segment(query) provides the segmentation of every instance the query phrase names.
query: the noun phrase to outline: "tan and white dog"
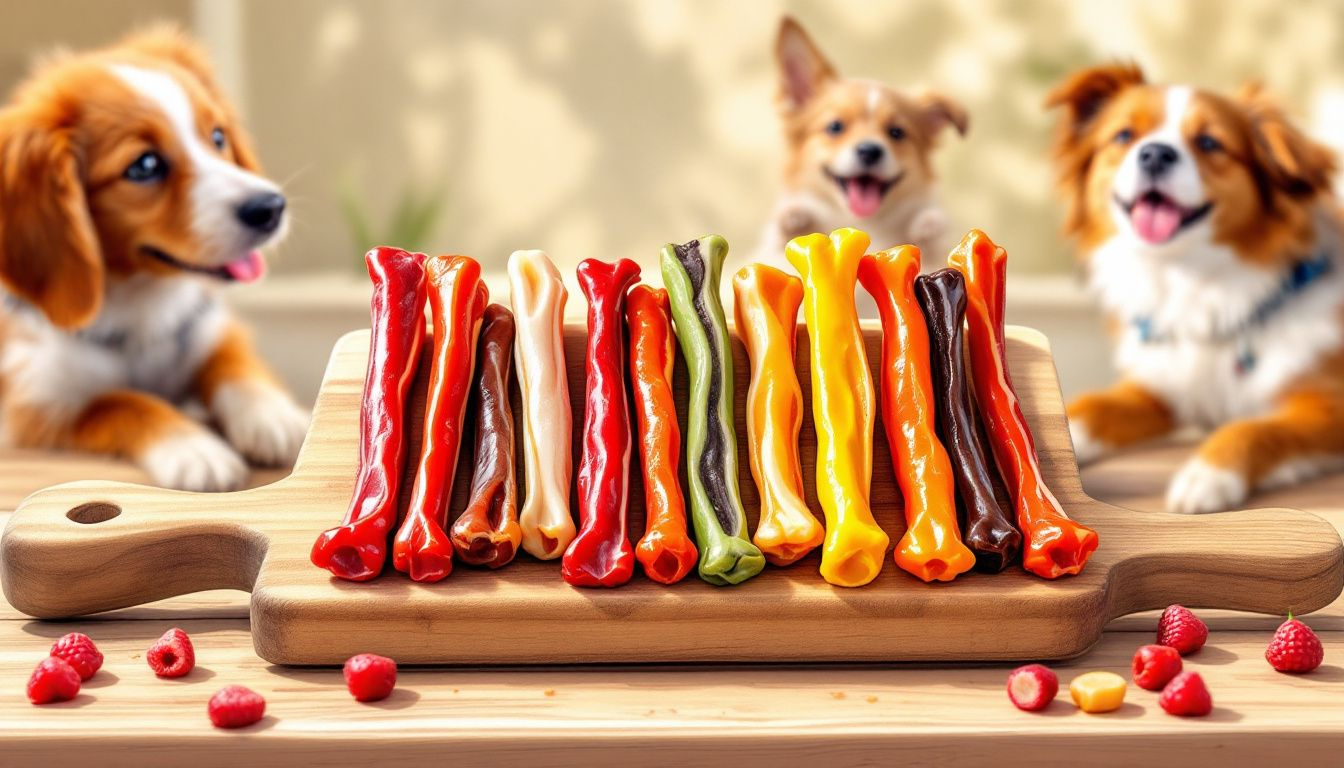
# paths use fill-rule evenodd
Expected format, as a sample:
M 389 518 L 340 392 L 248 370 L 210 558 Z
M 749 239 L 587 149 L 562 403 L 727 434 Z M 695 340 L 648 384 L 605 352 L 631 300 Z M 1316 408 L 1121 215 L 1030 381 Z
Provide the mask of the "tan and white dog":
M 265 268 L 259 249 L 279 240 L 286 228 L 285 199 L 277 185 L 261 176 L 249 142 L 199 50 L 175 30 L 163 28 L 137 35 L 109 49 L 80 55 L 61 55 L 42 65 L 0 112 L 0 437 L 12 445 L 79 450 L 125 457 L 138 462 L 159 485 L 202 491 L 234 489 L 246 481 L 248 460 L 272 466 L 293 462 L 309 420 L 256 356 L 246 333 L 216 296 L 220 284 L 257 280 Z M 203 405 L 222 437 L 178 408 L 191 401 Z
M 933 91 L 911 96 L 876 80 L 842 79 L 799 24 L 785 16 L 777 33 L 776 56 L 780 80 L 777 101 L 786 139 L 782 192 L 764 230 L 757 258 L 784 267 L 783 246 L 795 236 L 853 226 L 869 233 L 876 248 L 912 243 L 930 252 L 942 252 L 949 220 L 939 204 L 932 158 L 939 137 L 949 126 L 964 136 L 968 126 L 967 113 L 957 101 Z
M 1063 111 L 1055 148 L 1066 212 L 1066 230 L 1080 245 L 1093 288 L 1111 323 L 1121 383 L 1108 390 L 1079 397 L 1068 409 L 1074 445 L 1081 461 L 1090 461 L 1118 449 L 1189 426 L 1209 432 L 1196 455 L 1177 471 L 1166 496 L 1168 509 L 1196 514 L 1238 507 L 1251 493 L 1344 467 L 1344 244 L 1341 211 L 1329 186 L 1337 163 L 1331 152 L 1299 131 L 1255 85 L 1230 98 L 1189 86 L 1149 84 L 1136 66 L 1117 64 L 1078 72 L 1054 89 L 1047 103 Z

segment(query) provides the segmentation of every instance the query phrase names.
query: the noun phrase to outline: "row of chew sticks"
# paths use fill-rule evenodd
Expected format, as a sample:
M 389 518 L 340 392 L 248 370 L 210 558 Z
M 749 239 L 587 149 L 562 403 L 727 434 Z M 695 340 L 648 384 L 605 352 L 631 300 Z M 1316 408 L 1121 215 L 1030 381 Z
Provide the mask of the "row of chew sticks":
M 565 291 L 560 275 L 541 251 L 516 252 L 508 267 L 518 325 L 516 365 L 521 393 L 527 499 L 518 511 L 507 381 L 514 317 L 501 305 L 490 305 L 477 262 L 462 256 L 431 257 L 377 248 L 366 257 L 374 285 L 372 342 L 361 420 L 360 472 L 346 520 L 317 538 L 311 560 L 341 578 L 363 581 L 381 574 L 393 525 L 406 443 L 403 414 L 424 334 L 423 307 L 428 292 L 434 339 L 423 446 L 407 513 L 392 543 L 393 566 L 418 581 L 439 581 L 451 572 L 454 552 L 468 563 L 498 567 L 510 562 L 519 546 L 539 559 L 562 558 L 562 577 L 576 586 L 617 586 L 631 579 L 637 558 L 651 580 L 674 584 L 698 562 L 700 578 L 715 584 L 739 584 L 771 564 L 789 565 L 822 545 L 821 575 L 835 586 L 860 587 L 879 575 L 890 541 L 872 514 L 870 499 L 875 395 L 853 297 L 856 280 L 878 301 L 883 331 L 881 411 L 904 501 L 906 532 L 895 548 L 896 565 L 924 581 L 947 581 L 971 569 L 1000 572 L 1020 555 L 1025 569 L 1046 579 L 1079 572 L 1097 545 L 1096 532 L 1068 518 L 1042 479 L 1032 439 L 1007 373 L 1004 332 L 1005 253 L 979 231 L 971 231 L 949 258 L 950 268 L 919 277 L 920 253 L 908 245 L 865 256 L 870 238 L 854 229 L 792 240 L 786 254 L 802 278 L 756 263 L 734 276 L 737 327 L 753 369 L 746 402 L 750 464 L 761 498 L 759 525 L 750 540 L 738 486 L 731 347 L 718 287 L 727 244 L 717 235 L 663 248 L 664 290 L 640 284 L 636 263 L 585 260 L 576 272 L 589 306 L 585 413 L 578 483 L 580 529 L 576 532 L 569 508 L 571 414 L 562 340 Z M 800 304 L 808 331 L 817 458 L 816 492 L 827 523 L 822 527 L 806 505 L 798 448 L 804 402 L 793 362 Z M 477 373 L 476 466 L 467 508 L 446 533 L 447 506 L 474 369 Z M 646 492 L 647 532 L 634 548 L 626 533 L 628 475 L 634 438 L 624 380 L 629 367 Z M 672 393 L 673 322 L 690 378 L 685 446 L 694 541 L 689 537 L 678 466 L 682 441 Z M 1009 516 L 997 502 L 991 473 L 1001 474 L 1016 514 Z M 993 453 L 987 456 L 973 413 L 977 408 Z M 963 326 L 972 370 L 963 370 Z

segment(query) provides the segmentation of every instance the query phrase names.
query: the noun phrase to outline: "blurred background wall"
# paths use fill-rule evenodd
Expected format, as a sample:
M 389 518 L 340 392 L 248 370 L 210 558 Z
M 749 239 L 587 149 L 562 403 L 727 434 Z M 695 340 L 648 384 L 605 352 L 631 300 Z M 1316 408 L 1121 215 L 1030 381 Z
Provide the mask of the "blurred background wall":
M 780 13 L 796 14 L 843 74 L 940 89 L 964 101 L 972 117 L 967 139 L 948 139 L 937 159 L 954 228 L 983 227 L 1009 249 L 1015 281 L 1009 297 L 1014 319 L 1045 327 L 1056 347 L 1066 388 L 1073 391 L 1109 378 L 1098 322 L 1076 282 L 1073 255 L 1060 237 L 1047 148 L 1052 120 L 1039 107 L 1049 86 L 1075 68 L 1116 56 L 1136 59 L 1157 79 L 1187 81 L 1224 90 L 1252 78 L 1264 81 L 1314 134 L 1337 146 L 1344 144 L 1344 2 L 1325 0 L 1172 1 L 982 0 L 381 0 L 10 0 L 0 13 L 0 88 L 13 85 L 34 55 L 58 44 L 82 48 L 107 42 L 151 19 L 175 19 L 204 40 L 254 136 L 270 174 L 285 183 L 296 213 L 292 235 L 279 252 L 271 285 L 239 294 L 236 301 L 263 326 L 262 344 L 304 394 L 311 394 L 331 339 L 343 329 L 364 325 L 360 254 L 371 240 L 474 255 L 494 271 L 514 248 L 544 247 L 568 269 L 587 256 L 635 258 L 650 266 L 661 244 L 714 230 L 739 248 L 751 248 L 775 197 L 781 144 L 774 106 L 773 38 Z

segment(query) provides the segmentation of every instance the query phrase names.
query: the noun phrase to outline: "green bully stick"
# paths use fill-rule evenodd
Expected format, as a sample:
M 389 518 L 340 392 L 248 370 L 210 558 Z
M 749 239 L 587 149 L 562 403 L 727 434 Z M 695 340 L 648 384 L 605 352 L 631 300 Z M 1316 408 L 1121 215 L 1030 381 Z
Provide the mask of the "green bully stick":
M 736 585 L 758 574 L 766 564 L 763 554 L 748 539 L 745 516 L 739 493 L 736 439 L 733 424 L 733 376 L 731 351 L 719 290 L 720 274 L 728 248 L 725 239 L 712 234 L 682 245 L 665 245 L 661 255 L 662 271 L 683 356 L 687 363 L 690 383 L 687 438 L 687 460 L 692 518 L 701 555 L 698 568 L 700 577 L 711 584 Z

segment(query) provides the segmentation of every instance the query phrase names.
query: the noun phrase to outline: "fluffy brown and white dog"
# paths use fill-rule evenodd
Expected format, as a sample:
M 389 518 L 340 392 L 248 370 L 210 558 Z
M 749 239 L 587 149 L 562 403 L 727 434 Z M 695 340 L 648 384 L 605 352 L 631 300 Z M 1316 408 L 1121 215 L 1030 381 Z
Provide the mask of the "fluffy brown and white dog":
M 10 104 L 0 112 L 0 435 L 12 445 L 80 450 L 132 458 L 160 485 L 193 490 L 231 490 L 245 481 L 248 460 L 271 466 L 292 462 L 304 437 L 308 416 L 277 383 L 254 352 L 246 334 L 216 296 L 218 285 L 255 280 L 265 268 L 259 249 L 279 239 L 285 228 L 285 200 L 277 185 L 259 175 L 256 156 L 200 51 L 178 32 L 165 28 L 146 31 L 104 51 L 53 57 L 17 89 Z M 204 406 L 223 438 L 178 408 L 190 401 Z
M 1336 164 L 1333 154 L 1292 125 L 1259 87 L 1249 86 L 1233 98 L 1186 86 L 1149 84 L 1136 66 L 1117 64 L 1078 72 L 1056 88 L 1047 102 L 1063 111 L 1055 148 L 1067 213 L 1066 230 L 1080 244 L 1093 288 L 1111 322 L 1122 381 L 1111 389 L 1081 397 L 1068 408 L 1074 445 L 1082 462 L 1186 426 L 1210 432 L 1195 456 L 1179 469 L 1169 487 L 1166 506 L 1173 512 L 1201 513 L 1237 507 L 1252 493 L 1344 467 L 1344 274 L 1341 211 L 1329 187 Z
M 783 265 L 784 243 L 798 235 L 850 226 L 868 231 L 876 248 L 913 243 L 930 252 L 940 252 L 949 221 L 939 205 L 931 157 L 941 133 L 950 126 L 964 136 L 968 126 L 966 111 L 955 100 L 932 91 L 910 96 L 879 81 L 841 78 L 798 22 L 785 16 L 777 33 L 776 56 L 780 80 L 777 101 L 785 132 L 784 189 L 765 228 L 758 251 L 758 259 Z

